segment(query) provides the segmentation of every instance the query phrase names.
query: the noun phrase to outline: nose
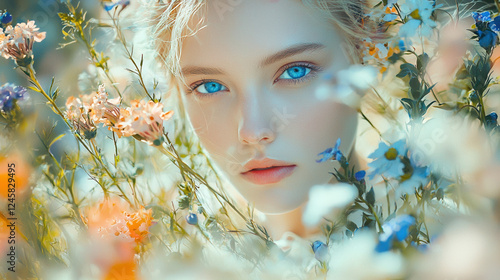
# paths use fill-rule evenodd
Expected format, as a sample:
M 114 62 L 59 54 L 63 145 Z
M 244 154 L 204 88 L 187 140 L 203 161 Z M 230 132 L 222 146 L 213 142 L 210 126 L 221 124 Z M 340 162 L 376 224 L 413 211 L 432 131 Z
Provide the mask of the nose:
M 241 118 L 239 122 L 238 133 L 239 141 L 244 144 L 257 145 L 268 144 L 273 142 L 276 137 L 276 133 L 271 128 L 269 115 L 270 111 L 266 106 L 262 106 L 254 94 L 253 98 L 245 98 L 241 107 Z

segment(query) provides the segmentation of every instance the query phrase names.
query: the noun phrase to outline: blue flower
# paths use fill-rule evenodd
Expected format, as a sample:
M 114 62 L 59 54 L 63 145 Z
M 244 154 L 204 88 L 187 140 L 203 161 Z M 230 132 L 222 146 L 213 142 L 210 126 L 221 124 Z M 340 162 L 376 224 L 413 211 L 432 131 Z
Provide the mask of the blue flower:
M 356 171 L 355 176 L 354 174 L 356 180 L 359 181 L 363 180 L 366 174 L 366 171 L 362 170 L 357 172 Z
M 130 0 L 119 0 L 113 3 L 107 4 L 104 5 L 105 10 L 108 11 L 112 10 L 115 6 L 122 6 L 122 10 L 124 8 L 130 4 Z
M 489 22 L 489 26 L 491 30 L 496 32 L 500 32 L 500 16 L 496 16 L 498 17 L 495 17 L 493 21 Z
M 401 51 L 403 52 L 407 50 L 407 45 L 404 40 L 399 40 L 398 42 L 398 46 L 400 50 Z
M 198 218 L 196 214 L 192 213 L 187 216 L 186 215 L 186 220 L 188 224 L 195 225 L 199 224 L 198 223 Z
M 473 12 L 472 15 L 473 19 L 477 22 L 490 22 L 492 20 L 490 12 L 486 11 L 481 13 Z
M 400 6 L 402 15 L 408 19 L 400 28 L 398 33 L 400 37 L 407 39 L 416 35 L 418 30 L 418 35 L 423 36 L 430 36 L 434 27 L 436 27 L 436 23 L 432 19 L 432 15 L 433 11 L 442 5 L 436 6 L 433 1 L 425 0 L 407 0 L 403 6 Z
M 0 110 L 7 113 L 11 111 L 14 107 L 17 101 L 18 100 L 22 100 L 27 98 L 26 92 L 27 92 L 26 88 L 20 86 L 16 86 L 12 84 L 7 83 L 0 87 Z
M 481 47 L 488 50 L 495 46 L 498 40 L 498 37 L 496 33 L 488 29 L 484 30 L 486 31 L 477 30 L 478 37 L 478 41 Z
M 485 127 L 491 130 L 492 129 L 497 126 L 498 115 L 494 112 L 491 113 L 485 117 Z
M 341 141 L 341 140 L 342 139 L 338 138 L 334 147 L 333 148 L 329 148 L 322 152 L 318 154 L 318 156 L 322 156 L 322 158 L 318 160 L 315 161 L 319 163 L 321 162 L 324 162 L 332 158 L 335 158 L 335 160 L 340 160 L 342 157 L 343 156 L 339 148 Z
M 315 257 L 318 261 L 323 262 L 328 260 L 330 255 L 329 256 L 328 246 L 324 243 L 322 241 L 316 240 L 311 246 L 313 251 L 315 255 Z
M 11 14 L 8 12 L 6 11 L 0 15 L 0 21 L 2 25 L 8 25 L 12 23 L 13 18 Z
M 430 171 L 428 167 L 419 167 L 415 165 L 415 163 L 410 160 L 407 160 L 404 170 L 404 174 L 399 178 L 400 182 L 399 187 L 396 191 L 396 196 L 399 196 L 403 194 L 411 194 L 415 193 L 415 190 L 421 186 L 425 186 L 428 183 Z
M 416 221 L 414 217 L 409 215 L 403 215 L 395 218 L 386 223 L 382 226 L 383 232 L 379 236 L 379 242 L 375 250 L 378 252 L 384 252 L 389 251 L 392 247 L 394 239 L 401 242 L 407 238 L 409 234 L 409 230 L 410 226 L 414 225 Z
M 403 173 L 404 164 L 402 162 L 400 157 L 406 155 L 406 144 L 404 139 L 402 139 L 389 146 L 383 142 L 380 142 L 379 147 L 371 154 L 368 157 L 375 160 L 367 164 L 371 168 L 369 177 L 372 179 L 377 175 L 383 175 L 389 177 L 397 178 L 405 173 Z

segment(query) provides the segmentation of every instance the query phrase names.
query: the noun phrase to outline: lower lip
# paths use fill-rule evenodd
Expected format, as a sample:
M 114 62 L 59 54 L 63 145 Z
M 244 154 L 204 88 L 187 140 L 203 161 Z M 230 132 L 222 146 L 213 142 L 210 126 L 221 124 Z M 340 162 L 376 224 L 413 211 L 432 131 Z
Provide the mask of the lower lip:
M 241 174 L 245 179 L 255 184 L 263 185 L 277 183 L 283 179 L 291 175 L 296 167 L 295 165 L 291 166 L 281 166 L 260 170 L 254 170 L 246 172 Z

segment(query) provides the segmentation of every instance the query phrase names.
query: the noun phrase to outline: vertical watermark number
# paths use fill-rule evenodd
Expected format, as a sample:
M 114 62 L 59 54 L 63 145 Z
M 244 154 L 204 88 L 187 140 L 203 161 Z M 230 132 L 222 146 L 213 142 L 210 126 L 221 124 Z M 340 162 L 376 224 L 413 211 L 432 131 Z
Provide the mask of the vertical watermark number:
M 9 229 L 9 233 L 7 241 L 8 245 L 7 246 L 7 258 L 8 270 L 15 273 L 16 261 L 16 250 L 15 246 L 16 238 L 15 239 L 16 231 L 16 219 L 17 221 L 15 210 L 16 212 L 15 201 L 15 192 L 16 188 L 15 175 L 16 174 L 15 167 L 15 163 L 8 163 L 7 168 L 8 168 L 7 185 L 8 186 L 7 193 L 8 194 L 7 199 L 8 200 L 7 207 L 7 225 L 6 225 Z

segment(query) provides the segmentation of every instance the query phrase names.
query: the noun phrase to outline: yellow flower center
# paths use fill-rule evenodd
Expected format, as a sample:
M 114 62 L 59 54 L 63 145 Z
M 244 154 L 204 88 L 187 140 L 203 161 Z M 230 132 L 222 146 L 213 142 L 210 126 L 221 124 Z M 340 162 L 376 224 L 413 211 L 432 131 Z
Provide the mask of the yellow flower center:
M 393 160 L 397 158 L 398 154 L 397 150 L 394 148 L 389 148 L 387 152 L 385 153 L 385 157 L 389 160 Z
M 412 18 L 419 20 L 421 20 L 421 17 L 419 13 L 419 9 L 414 10 L 410 15 Z

